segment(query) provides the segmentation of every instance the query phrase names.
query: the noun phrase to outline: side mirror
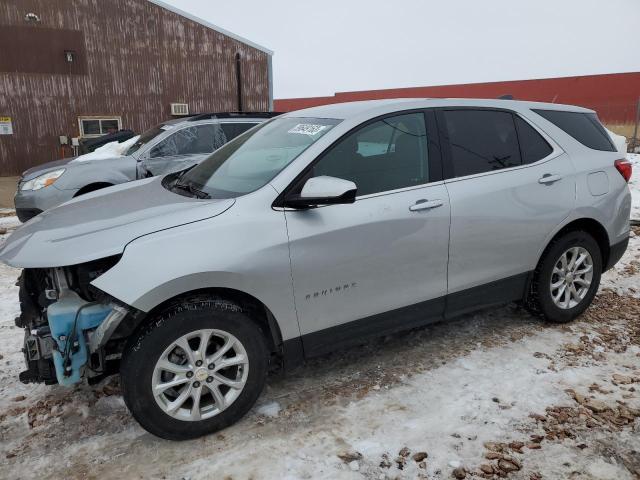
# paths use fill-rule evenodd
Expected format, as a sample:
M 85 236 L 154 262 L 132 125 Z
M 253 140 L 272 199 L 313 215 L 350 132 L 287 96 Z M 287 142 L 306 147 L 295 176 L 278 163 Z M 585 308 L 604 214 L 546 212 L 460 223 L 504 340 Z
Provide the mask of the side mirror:
M 356 197 L 357 187 L 354 182 L 334 177 L 326 176 L 312 177 L 306 181 L 299 195 L 291 195 L 286 198 L 284 202 L 284 207 L 299 208 L 309 208 L 321 205 L 346 204 L 354 203 Z

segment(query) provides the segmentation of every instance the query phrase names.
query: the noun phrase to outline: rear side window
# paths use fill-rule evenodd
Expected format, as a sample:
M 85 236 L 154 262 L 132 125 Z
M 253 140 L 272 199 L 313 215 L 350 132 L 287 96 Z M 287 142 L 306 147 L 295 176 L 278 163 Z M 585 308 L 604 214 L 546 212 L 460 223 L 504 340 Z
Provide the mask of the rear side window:
M 596 115 L 592 113 L 585 113 L 564 111 L 548 110 L 532 110 L 561 129 L 576 140 L 589 148 L 602 151 L 615 151 L 615 148 L 606 132 L 600 123 Z
M 553 149 L 549 144 L 534 128 L 521 118 L 516 116 L 515 119 L 521 151 L 522 159 L 523 164 L 527 164 L 534 163 L 546 157 L 552 153 Z
M 446 110 L 442 112 L 446 126 L 447 134 L 451 150 L 451 157 L 453 176 L 458 177 L 502 169 L 521 165 L 520 150 L 513 115 L 509 112 L 486 110 L 481 110 L 461 109 L 463 110 Z

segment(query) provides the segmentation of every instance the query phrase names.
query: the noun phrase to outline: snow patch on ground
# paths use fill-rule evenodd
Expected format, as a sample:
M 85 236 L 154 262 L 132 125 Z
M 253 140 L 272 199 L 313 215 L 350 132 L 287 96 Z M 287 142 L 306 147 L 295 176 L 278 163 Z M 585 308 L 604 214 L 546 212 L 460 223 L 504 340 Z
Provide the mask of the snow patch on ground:
M 632 195 L 632 202 L 631 219 L 640 221 L 640 154 L 632 154 L 630 153 L 626 155 L 628 159 L 633 164 L 633 172 L 629 184 Z
M 114 158 L 124 156 L 129 148 L 136 143 L 136 142 L 140 137 L 139 135 L 120 143 L 116 141 L 108 143 L 96 149 L 92 152 L 77 157 L 70 163 L 79 163 L 92 160 L 97 160 Z
M 256 414 L 263 415 L 267 417 L 276 417 L 279 413 L 281 409 L 279 403 L 274 401 L 275 402 L 271 402 L 257 406 L 256 409 Z
M 605 129 L 611 138 L 618 152 L 625 153 L 627 152 L 627 141 L 626 137 L 617 134 L 609 130 L 605 126 Z
M 640 234 L 635 232 L 640 232 L 640 229 L 631 230 L 628 248 L 623 256 L 613 269 L 607 272 L 602 276 L 601 283 L 601 288 L 607 288 L 615 292 L 620 295 L 627 295 L 640 298 L 640 283 L 637 276 L 640 275 Z

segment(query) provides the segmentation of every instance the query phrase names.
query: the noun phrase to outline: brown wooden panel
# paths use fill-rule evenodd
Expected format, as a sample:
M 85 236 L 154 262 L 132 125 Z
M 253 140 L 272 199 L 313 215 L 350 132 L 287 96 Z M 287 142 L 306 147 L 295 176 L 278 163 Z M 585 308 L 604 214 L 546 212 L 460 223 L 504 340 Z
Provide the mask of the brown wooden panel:
M 32 166 L 59 158 L 61 154 L 58 137 L 64 135 L 71 137 L 79 135 L 78 116 L 121 116 L 123 127 L 140 132 L 170 117 L 170 102 L 188 103 L 191 113 L 233 110 L 237 108 L 237 80 L 235 74 L 235 55 L 240 52 L 242 67 L 242 104 L 246 110 L 269 110 L 268 57 L 266 53 L 145 0 L 0 0 L 0 31 L 18 26 L 29 32 L 78 31 L 83 33 L 86 56 L 86 75 L 65 75 L 45 73 L 0 72 L 0 116 L 12 116 L 14 135 L 0 135 L 0 175 L 17 174 Z M 41 19 L 35 24 L 25 23 L 25 15 L 32 11 Z M 23 46 L 12 44 L 11 50 L 22 50 L 19 55 L 26 55 Z M 0 43 L 0 55 L 4 55 L 7 49 L 5 44 Z
M 3 26 L 0 30 L 0 72 L 55 74 L 87 74 L 84 32 L 77 30 L 15 26 Z M 67 61 L 65 52 L 72 52 L 72 62 Z

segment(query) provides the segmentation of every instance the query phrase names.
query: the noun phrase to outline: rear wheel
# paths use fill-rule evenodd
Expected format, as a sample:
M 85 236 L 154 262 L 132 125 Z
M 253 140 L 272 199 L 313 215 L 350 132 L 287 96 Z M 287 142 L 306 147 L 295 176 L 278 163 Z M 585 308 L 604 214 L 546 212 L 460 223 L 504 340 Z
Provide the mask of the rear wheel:
M 173 306 L 152 320 L 130 343 L 123 357 L 121 368 L 123 394 L 126 404 L 138 422 L 149 432 L 166 439 L 180 440 L 193 438 L 217 431 L 234 423 L 250 410 L 260 394 L 265 382 L 269 358 L 264 335 L 260 329 L 239 306 L 225 300 L 201 298 L 191 298 Z
M 591 303 L 598 289 L 602 268 L 602 256 L 600 248 L 594 238 L 585 231 L 574 231 L 566 234 L 553 241 L 544 254 L 534 274 L 528 295 L 525 303 L 530 310 L 550 321 L 564 323 L 574 319 L 586 310 Z

